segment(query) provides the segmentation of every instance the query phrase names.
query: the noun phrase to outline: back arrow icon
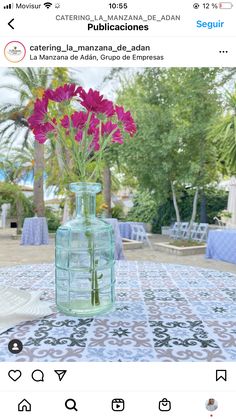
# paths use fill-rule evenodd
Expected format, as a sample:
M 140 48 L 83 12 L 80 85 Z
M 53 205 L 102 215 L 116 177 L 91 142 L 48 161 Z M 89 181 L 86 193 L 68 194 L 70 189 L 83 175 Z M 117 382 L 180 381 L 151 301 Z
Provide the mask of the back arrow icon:
M 14 21 L 14 17 L 12 20 L 8 22 L 8 25 L 13 29 L 15 28 L 10 24 Z

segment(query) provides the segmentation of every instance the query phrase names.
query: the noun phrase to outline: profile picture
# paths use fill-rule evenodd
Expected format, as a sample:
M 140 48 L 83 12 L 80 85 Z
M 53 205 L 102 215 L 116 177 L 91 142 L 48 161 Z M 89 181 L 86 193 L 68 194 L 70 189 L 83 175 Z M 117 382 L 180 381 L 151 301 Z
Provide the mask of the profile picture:
M 209 411 L 215 411 L 218 407 L 218 402 L 213 398 L 209 398 L 206 402 L 206 409 Z
M 26 49 L 24 45 L 21 42 L 17 41 L 12 41 L 8 43 L 7 43 L 4 49 L 4 55 L 7 60 L 12 63 L 18 63 L 22 61 L 25 58 L 26 54 Z

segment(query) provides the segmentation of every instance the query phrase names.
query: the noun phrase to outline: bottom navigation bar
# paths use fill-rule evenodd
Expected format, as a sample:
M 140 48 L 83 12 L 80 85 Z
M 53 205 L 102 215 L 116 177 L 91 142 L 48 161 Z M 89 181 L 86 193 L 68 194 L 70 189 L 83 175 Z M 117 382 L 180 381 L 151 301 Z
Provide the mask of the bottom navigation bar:
M 1 399 L 0 414 L 4 417 L 24 417 L 24 413 L 31 412 L 30 417 L 37 419 L 51 415 L 60 419 L 76 416 L 86 419 L 90 419 L 94 415 L 98 418 L 112 418 L 118 416 L 133 419 L 133 418 L 140 419 L 146 417 L 150 419 L 161 417 L 166 417 L 180 419 L 187 419 L 212 418 L 216 417 L 220 419 L 230 418 L 235 409 L 234 404 L 235 393 L 211 392 L 206 393 L 202 392 L 198 393 L 186 392 L 188 393 L 161 393 L 157 392 L 145 393 L 122 392 L 122 390 L 116 393 L 98 392 L 85 393 L 69 392 L 61 392 L 57 393 L 53 392 L 41 392 L 37 393 L 33 392 L 17 393 L 1 393 Z

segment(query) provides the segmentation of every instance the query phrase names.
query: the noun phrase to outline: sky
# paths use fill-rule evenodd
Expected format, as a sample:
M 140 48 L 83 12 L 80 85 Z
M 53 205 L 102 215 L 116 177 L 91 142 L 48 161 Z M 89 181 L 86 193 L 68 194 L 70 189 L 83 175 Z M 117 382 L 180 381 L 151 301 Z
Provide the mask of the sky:
M 105 76 L 109 73 L 110 69 L 108 68 L 103 68 L 90 67 L 86 68 L 71 69 L 72 77 L 78 80 L 79 84 L 82 84 L 85 90 L 90 88 L 97 89 L 101 90 L 104 95 L 109 96 L 111 91 L 109 85 L 102 87 L 102 83 Z M 0 105 L 9 102 L 17 102 L 18 96 L 17 92 L 11 92 L 7 89 L 0 89 Z M 0 68 L 0 85 L 11 84 L 15 80 L 11 77 L 7 76 L 8 68 Z

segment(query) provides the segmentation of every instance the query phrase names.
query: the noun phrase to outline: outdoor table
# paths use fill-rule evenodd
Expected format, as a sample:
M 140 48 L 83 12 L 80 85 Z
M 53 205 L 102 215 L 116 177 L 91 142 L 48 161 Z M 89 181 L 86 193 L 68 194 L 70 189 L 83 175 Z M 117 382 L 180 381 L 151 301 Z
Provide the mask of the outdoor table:
M 124 257 L 122 239 L 119 228 L 118 220 L 114 218 L 104 218 L 104 221 L 112 225 L 114 233 L 115 243 L 115 259 L 118 260 L 124 259 Z
M 207 247 L 206 252 L 206 257 L 209 258 L 220 260 L 236 264 L 236 230 L 226 229 L 224 230 L 220 230 L 210 231 L 208 235 Z
M 31 218 L 25 218 L 23 226 L 23 228 L 21 240 L 21 245 L 45 245 L 49 243 L 48 231 L 47 222 L 45 217 L 33 217 Z
M 132 232 L 131 228 L 132 224 L 139 224 L 143 225 L 143 223 L 141 222 L 119 222 L 119 226 L 121 237 L 124 238 L 131 239 L 131 232 Z
M 77 318 L 58 313 L 54 305 L 54 264 L 24 265 L 0 269 L 1 284 L 19 288 L 44 291 L 44 299 L 51 301 L 55 314 L 39 320 L 23 323 L 10 329 L 0 335 L 0 361 L 53 361 L 57 362 L 66 361 L 176 361 L 236 361 L 236 276 L 230 273 L 222 272 L 184 265 L 158 264 L 152 262 L 118 261 L 116 265 L 116 301 L 114 311 L 94 318 Z M 13 339 L 21 339 L 24 348 L 20 354 L 11 354 L 8 349 L 8 342 Z

